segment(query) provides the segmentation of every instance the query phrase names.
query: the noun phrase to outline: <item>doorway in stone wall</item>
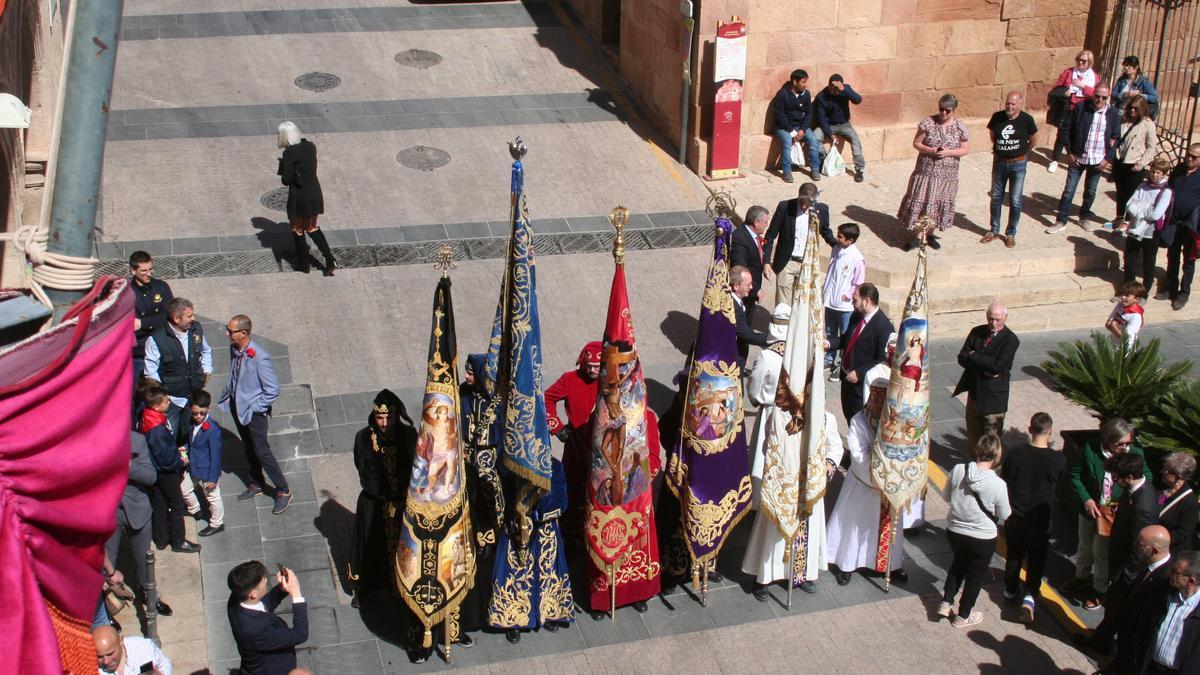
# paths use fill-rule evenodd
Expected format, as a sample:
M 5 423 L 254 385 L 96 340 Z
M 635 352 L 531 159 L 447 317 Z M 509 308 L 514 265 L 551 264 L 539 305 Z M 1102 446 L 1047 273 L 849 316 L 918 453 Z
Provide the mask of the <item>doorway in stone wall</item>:
M 620 47 L 621 11 L 621 0 L 603 0 L 602 4 L 601 27 L 600 41 L 602 46 L 615 61 L 619 61 Z

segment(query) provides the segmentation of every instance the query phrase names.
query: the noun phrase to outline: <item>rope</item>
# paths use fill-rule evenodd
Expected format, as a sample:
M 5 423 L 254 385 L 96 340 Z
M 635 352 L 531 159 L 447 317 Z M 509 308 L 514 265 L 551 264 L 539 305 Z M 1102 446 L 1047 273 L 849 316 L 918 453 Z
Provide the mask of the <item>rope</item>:
M 92 288 L 95 276 L 94 267 L 99 262 L 96 258 L 72 256 L 51 252 L 46 249 L 49 238 L 49 230 L 34 224 L 23 224 L 12 233 L 0 233 L 0 241 L 12 241 L 17 250 L 22 252 L 32 265 L 32 271 L 29 276 L 30 288 L 34 296 L 47 307 L 53 309 L 53 304 L 43 289 L 49 288 L 57 290 L 87 290 Z

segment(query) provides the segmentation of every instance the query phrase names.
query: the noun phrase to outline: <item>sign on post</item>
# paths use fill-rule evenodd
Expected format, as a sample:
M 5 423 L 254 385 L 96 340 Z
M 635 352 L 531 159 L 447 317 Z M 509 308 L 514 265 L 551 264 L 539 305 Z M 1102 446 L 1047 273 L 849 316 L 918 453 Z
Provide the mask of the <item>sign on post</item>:
M 708 179 L 712 180 L 731 178 L 739 176 L 741 106 L 747 59 L 747 24 L 735 15 L 730 22 L 719 22 L 716 34 L 715 47 L 714 81 L 716 85 Z

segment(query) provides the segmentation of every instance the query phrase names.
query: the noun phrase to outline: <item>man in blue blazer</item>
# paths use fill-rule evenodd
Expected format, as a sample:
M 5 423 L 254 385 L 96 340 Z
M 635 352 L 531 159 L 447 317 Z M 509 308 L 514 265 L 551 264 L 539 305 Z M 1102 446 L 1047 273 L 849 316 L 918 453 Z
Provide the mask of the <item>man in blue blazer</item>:
M 239 564 L 228 573 L 227 582 L 231 592 L 227 605 L 228 620 L 241 658 L 240 671 L 241 675 L 286 675 L 297 667 L 295 647 L 307 641 L 308 637 L 307 605 L 301 593 L 299 579 L 292 570 L 281 567 L 275 578 L 278 584 L 268 591 L 268 571 L 262 562 L 255 560 Z M 292 627 L 273 613 L 286 595 L 291 597 L 293 620 Z
M 271 407 L 280 394 L 280 388 L 269 353 L 251 338 L 252 321 L 247 315 L 236 315 L 228 321 L 226 330 L 230 343 L 230 371 L 229 380 L 218 402 L 220 409 L 231 414 L 244 449 L 250 469 L 251 481 L 238 497 L 239 502 L 248 500 L 263 492 L 267 476 L 271 480 L 275 502 L 272 514 L 279 515 L 286 510 L 292 498 L 285 478 L 271 450 L 268 440 L 268 426 Z
M 211 395 L 203 389 L 196 389 L 190 397 L 190 411 L 192 426 L 188 447 L 189 462 L 187 472 L 181 486 L 186 507 L 190 515 L 198 518 L 201 510 L 200 499 L 196 496 L 194 483 L 198 482 L 209 510 L 208 525 L 197 533 L 204 538 L 224 531 L 224 512 L 219 483 L 222 470 L 222 429 L 210 416 Z

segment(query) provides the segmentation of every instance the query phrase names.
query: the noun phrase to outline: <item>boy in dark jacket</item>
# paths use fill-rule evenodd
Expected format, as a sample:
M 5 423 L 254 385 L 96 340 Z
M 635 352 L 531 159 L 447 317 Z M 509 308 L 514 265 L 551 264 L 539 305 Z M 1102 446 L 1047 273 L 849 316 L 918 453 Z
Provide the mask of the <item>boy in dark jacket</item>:
M 201 546 L 186 540 L 183 519 L 185 507 L 180 486 L 182 474 L 188 460 L 182 448 L 177 447 L 174 432 L 165 414 L 171 403 L 168 393 L 162 387 L 152 386 L 145 390 L 140 430 L 146 438 L 152 460 L 158 473 L 154 489 L 151 495 L 153 512 L 152 521 L 153 538 L 158 550 L 164 550 L 169 542 L 173 551 L 190 553 L 199 551 Z
M 197 518 L 201 510 L 200 502 L 196 495 L 195 483 L 199 483 L 209 510 L 208 526 L 198 532 L 199 536 L 210 536 L 224 530 L 223 520 L 224 512 L 219 486 L 221 471 L 222 432 L 220 426 L 208 416 L 212 396 L 204 389 L 197 389 L 192 394 L 190 404 L 192 428 L 187 451 L 188 467 L 182 478 L 181 491 L 188 513 Z

